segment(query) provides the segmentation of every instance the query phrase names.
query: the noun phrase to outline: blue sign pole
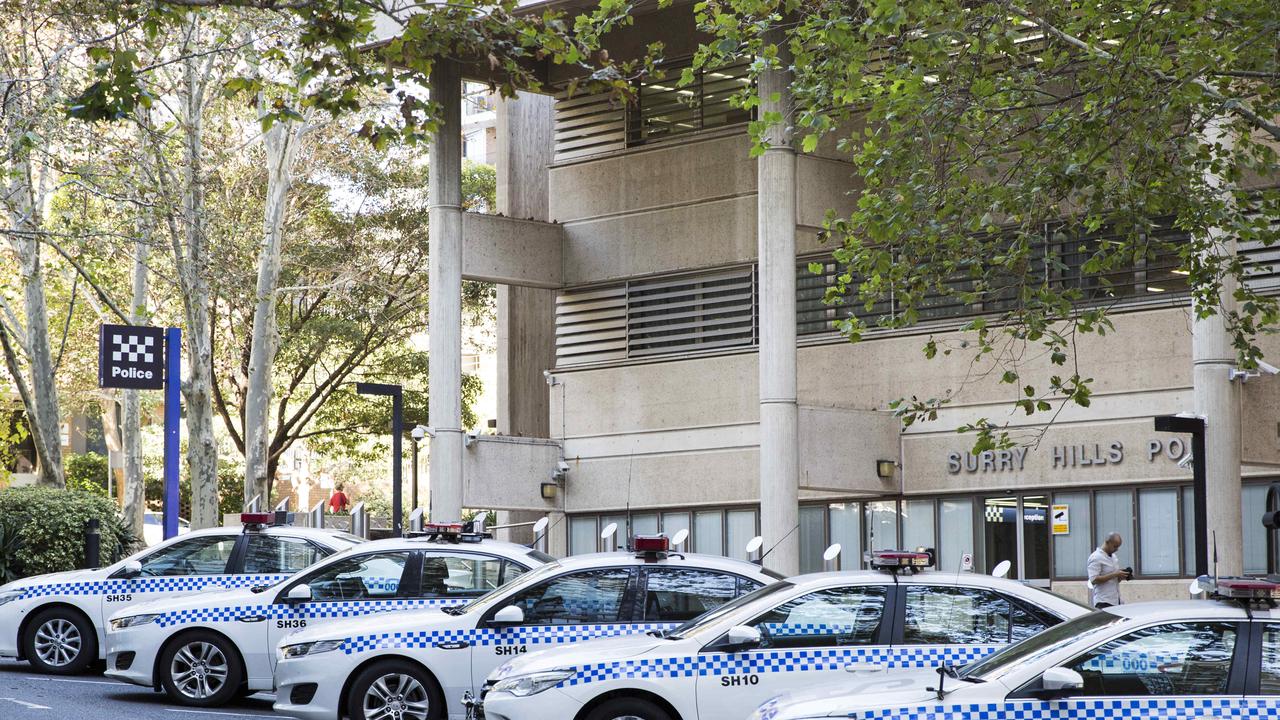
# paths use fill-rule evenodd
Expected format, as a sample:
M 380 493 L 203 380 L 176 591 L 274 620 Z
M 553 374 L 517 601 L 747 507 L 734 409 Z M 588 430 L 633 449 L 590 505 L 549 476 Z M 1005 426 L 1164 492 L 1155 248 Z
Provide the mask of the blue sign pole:
M 164 482 L 163 505 L 163 535 L 166 540 L 178 535 L 180 436 L 180 397 L 181 379 L 180 375 L 181 333 L 180 328 L 168 328 L 166 332 L 165 353 L 166 367 L 164 389 L 165 394 L 164 411 Z

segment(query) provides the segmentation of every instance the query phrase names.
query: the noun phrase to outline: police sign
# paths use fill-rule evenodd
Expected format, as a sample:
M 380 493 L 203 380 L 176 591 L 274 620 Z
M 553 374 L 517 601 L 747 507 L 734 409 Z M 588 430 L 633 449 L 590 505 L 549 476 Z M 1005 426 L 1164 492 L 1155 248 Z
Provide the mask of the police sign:
M 147 389 L 162 389 L 164 385 L 165 347 L 164 332 L 163 328 L 140 326 L 102 325 L 100 333 L 99 385 L 104 388 Z

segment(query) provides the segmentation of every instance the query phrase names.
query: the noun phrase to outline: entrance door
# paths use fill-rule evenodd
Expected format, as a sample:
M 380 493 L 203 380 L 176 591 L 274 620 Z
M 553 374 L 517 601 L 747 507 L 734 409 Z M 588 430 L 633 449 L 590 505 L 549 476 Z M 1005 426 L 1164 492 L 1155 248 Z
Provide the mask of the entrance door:
M 1048 496 L 1027 496 L 1022 499 L 1022 574 L 1020 578 L 1030 584 L 1048 588 L 1050 573 L 1050 563 L 1049 500 Z
M 1008 561 L 1013 564 L 1007 577 L 1016 579 L 1020 577 L 1020 556 L 1018 544 L 1019 518 L 1018 498 L 1014 496 L 988 498 L 985 500 L 982 526 L 983 530 L 982 536 L 984 553 L 983 558 L 984 572 L 989 573 L 1002 561 Z

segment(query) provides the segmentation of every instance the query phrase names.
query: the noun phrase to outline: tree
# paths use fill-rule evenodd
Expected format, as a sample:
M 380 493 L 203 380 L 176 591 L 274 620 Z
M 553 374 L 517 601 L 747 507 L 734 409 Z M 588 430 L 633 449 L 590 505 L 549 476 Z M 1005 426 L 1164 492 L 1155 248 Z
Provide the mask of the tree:
M 695 66 L 711 67 L 741 56 L 754 56 L 753 74 L 779 66 L 780 47 L 791 51 L 795 110 L 793 117 L 761 117 L 753 127 L 760 151 L 764 126 L 782 120 L 793 126 L 802 150 L 811 153 L 823 141 L 840 147 L 862 185 L 853 212 L 829 216 L 824 230 L 841 270 L 826 300 L 847 310 L 839 328 L 855 342 L 869 326 L 900 328 L 914 325 L 933 301 L 996 309 L 967 323 L 966 345 L 949 345 L 932 336 L 923 346 L 927 357 L 968 352 L 977 375 L 992 374 L 1010 387 L 1012 404 L 1028 415 L 1089 403 L 1091 380 L 1072 361 L 1075 338 L 1112 330 L 1107 311 L 1120 291 L 1110 278 L 1164 258 L 1184 277 L 1198 315 L 1224 314 L 1242 364 L 1251 367 L 1262 354 L 1255 340 L 1280 320 L 1275 298 L 1258 295 L 1243 282 L 1246 270 L 1234 253 L 1223 254 L 1216 238 L 1225 234 L 1246 242 L 1275 243 L 1280 212 L 1276 148 L 1280 143 L 1280 74 L 1276 61 L 1280 6 L 1270 0 L 1167 3 L 1126 2 L 1036 3 L 917 0 L 888 3 L 711 1 L 698 5 L 698 26 L 713 37 L 700 48 Z M 932 418 L 962 390 L 959 386 L 938 397 L 905 397 L 892 404 L 907 424 Z M 960 429 L 977 431 L 977 450 L 1011 442 L 1005 428 L 984 418 Z M 1035 362 L 1041 355 L 1060 368 L 1038 377 Z M 748 89 L 737 102 L 756 108 L 761 99 Z M 1060 248 L 1067 239 L 1082 257 L 1072 262 Z M 1224 299 L 1223 284 L 1239 287 Z

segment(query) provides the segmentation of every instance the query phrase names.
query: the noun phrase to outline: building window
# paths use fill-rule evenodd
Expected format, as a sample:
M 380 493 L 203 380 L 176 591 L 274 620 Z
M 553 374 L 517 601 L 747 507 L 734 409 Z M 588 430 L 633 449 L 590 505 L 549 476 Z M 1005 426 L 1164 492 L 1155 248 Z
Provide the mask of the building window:
M 904 500 L 902 515 L 902 545 L 904 549 L 913 550 L 919 548 L 935 548 L 935 523 L 934 502 L 930 500 L 913 500 Z
M 734 107 L 731 99 L 749 85 L 748 63 L 742 63 L 709 71 L 694 71 L 692 84 L 681 86 L 679 81 L 688 64 L 666 68 L 663 79 L 643 79 L 635 84 L 636 100 L 627 113 L 627 146 L 633 147 L 702 130 L 746 123 L 752 119 L 751 111 Z
M 826 524 L 827 514 L 825 506 L 800 506 L 799 513 L 800 573 L 818 572 L 824 570 L 824 562 L 822 556 L 826 546 Z
M 1095 541 L 1092 530 L 1090 494 L 1086 492 L 1066 492 L 1054 494 L 1053 499 L 1054 506 L 1064 506 L 1067 513 L 1065 524 L 1059 520 L 1060 524 L 1065 525 L 1066 533 L 1055 532 L 1052 536 L 1055 574 L 1059 577 L 1084 578 L 1087 574 L 1087 559 L 1093 550 Z
M 1161 575 L 1176 576 L 1180 574 L 1180 562 L 1178 550 L 1179 535 L 1177 523 L 1169 520 L 1178 517 L 1178 488 L 1145 488 L 1138 491 L 1139 510 L 1138 521 L 1139 532 L 1138 545 L 1140 554 L 1138 570 L 1142 575 L 1153 576 Z
M 1121 567 L 1134 567 L 1135 547 L 1133 493 L 1129 490 L 1107 490 L 1096 492 L 1094 498 L 1096 525 L 1094 543 L 1099 546 L 1105 537 L 1114 532 L 1120 533 L 1123 543 L 1116 555 Z
M 745 545 L 758 533 L 758 511 L 753 508 L 734 508 L 726 510 L 690 510 L 655 512 L 634 512 L 630 514 L 574 515 L 569 518 L 569 551 L 571 555 L 599 552 L 611 552 L 629 546 L 630 536 L 663 534 L 672 539 L 681 529 L 690 531 L 684 546 L 687 551 L 746 559 Z M 608 538 L 600 538 L 601 533 L 611 525 L 616 525 L 616 531 Z
M 1266 504 L 1267 485 L 1244 485 L 1241 494 L 1242 503 L 1243 568 L 1246 573 L 1267 573 L 1266 542 L 1265 529 L 1260 520 Z
M 973 500 L 969 498 L 946 498 L 939 501 L 939 528 L 941 540 L 938 548 L 941 567 L 949 571 L 954 568 L 958 572 L 963 566 L 964 555 L 968 554 L 972 559 L 974 550 L 974 521 Z
M 837 559 L 838 569 L 851 570 L 861 567 L 862 539 L 861 507 L 857 502 L 831 504 L 827 506 L 829 515 L 830 543 L 837 543 L 841 545 L 841 552 Z
M 865 512 L 867 531 L 865 546 L 868 550 L 899 549 L 897 529 L 898 521 L 898 510 L 896 501 L 876 501 L 865 503 Z

